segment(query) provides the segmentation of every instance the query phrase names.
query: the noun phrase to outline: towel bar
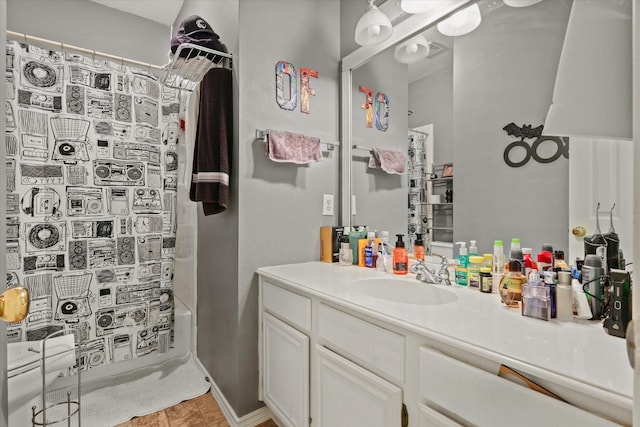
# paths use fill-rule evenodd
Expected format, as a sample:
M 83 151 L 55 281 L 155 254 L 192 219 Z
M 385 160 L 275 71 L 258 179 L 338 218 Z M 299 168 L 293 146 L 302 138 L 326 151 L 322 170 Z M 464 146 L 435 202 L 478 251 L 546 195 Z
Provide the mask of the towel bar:
M 256 139 L 266 143 L 267 142 L 267 138 L 270 130 L 268 129 L 256 129 Z M 340 142 L 332 142 L 322 141 L 321 139 L 320 143 L 326 145 L 329 151 L 333 151 L 335 148 L 340 146 Z

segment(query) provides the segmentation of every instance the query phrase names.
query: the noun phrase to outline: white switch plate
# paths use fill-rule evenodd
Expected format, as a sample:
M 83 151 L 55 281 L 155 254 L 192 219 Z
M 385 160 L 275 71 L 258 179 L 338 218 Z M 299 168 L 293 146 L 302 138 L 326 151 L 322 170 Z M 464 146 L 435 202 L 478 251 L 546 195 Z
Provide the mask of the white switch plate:
M 332 216 L 334 213 L 334 195 L 332 194 L 323 194 L 323 208 L 322 215 L 327 216 Z

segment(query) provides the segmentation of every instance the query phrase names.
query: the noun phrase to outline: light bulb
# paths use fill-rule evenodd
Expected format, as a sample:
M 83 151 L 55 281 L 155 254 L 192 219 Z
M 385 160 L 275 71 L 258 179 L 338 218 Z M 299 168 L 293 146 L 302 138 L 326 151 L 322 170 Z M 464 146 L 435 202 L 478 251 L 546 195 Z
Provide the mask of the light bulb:
M 416 43 L 412 43 L 406 46 L 406 50 L 408 54 L 415 54 L 418 50 L 418 46 Z
M 380 25 L 372 25 L 368 27 L 367 28 L 367 32 L 369 36 L 376 36 L 380 33 L 381 27 L 380 29 Z

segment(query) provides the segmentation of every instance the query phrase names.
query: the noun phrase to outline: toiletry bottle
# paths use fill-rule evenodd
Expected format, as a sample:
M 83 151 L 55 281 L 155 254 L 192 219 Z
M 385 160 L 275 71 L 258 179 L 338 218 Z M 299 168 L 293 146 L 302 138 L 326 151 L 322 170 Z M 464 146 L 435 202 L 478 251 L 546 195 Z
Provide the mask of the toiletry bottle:
M 499 292 L 502 301 L 508 308 L 520 308 L 522 297 L 522 284 L 526 283 L 527 279 L 523 276 L 520 261 L 514 259 L 509 262 L 508 267 L 500 283 Z
M 582 285 L 588 300 L 591 311 L 594 319 L 599 319 L 603 314 L 603 307 L 604 289 L 602 281 L 603 274 L 601 258 L 597 255 L 593 254 L 587 254 L 581 271 L 582 281 Z
M 554 250 L 554 267 L 556 267 L 560 268 L 564 270 L 569 270 L 569 267 L 564 258 L 564 251 L 560 250 L 556 250 L 555 252 Z
M 573 298 L 571 284 L 571 273 L 568 271 L 560 271 L 558 274 L 558 283 L 556 287 L 556 317 L 558 321 L 571 321 L 573 318 Z
M 583 289 L 583 286 L 579 278 L 574 276 L 572 279 L 571 284 L 575 317 L 579 319 L 590 319 L 593 317 L 589 303 L 586 295 Z
M 505 257 L 504 252 L 503 244 L 502 240 L 494 240 L 493 252 L 492 273 L 492 278 L 493 284 L 492 289 L 494 292 L 498 292 L 500 281 L 501 281 L 505 271 L 504 258 Z
M 393 252 L 393 270 L 394 274 L 402 275 L 406 275 L 408 272 L 408 255 L 403 239 L 404 234 L 397 234 L 397 240 L 395 248 Z
M 544 275 L 544 285 L 551 291 L 549 291 L 551 306 L 551 318 L 556 318 L 557 307 L 556 298 L 557 300 L 556 291 L 556 272 L 552 271 L 547 271 L 543 273 Z
M 480 270 L 480 284 L 479 291 L 486 293 L 491 293 L 493 288 L 492 283 L 493 279 L 492 278 L 492 271 L 491 267 L 487 266 L 483 266 Z
M 457 284 L 463 286 L 468 286 L 468 261 L 469 263 L 468 251 L 466 247 L 466 242 L 456 242 L 456 244 L 460 245 L 459 254 L 456 259 L 455 272 L 455 279 Z
M 341 247 L 339 253 L 339 265 L 344 266 L 351 266 L 353 263 L 353 254 L 350 247 L 349 240 L 349 235 L 343 235 L 341 239 Z
M 533 260 L 532 253 L 532 249 L 530 248 L 524 248 L 522 249 L 525 265 L 525 271 L 528 278 L 530 276 L 529 275 L 532 270 L 539 271 L 537 263 Z
M 368 268 L 375 268 L 378 254 L 378 250 L 377 245 L 375 242 L 375 232 L 369 231 L 367 237 L 367 243 L 365 247 L 364 262 L 364 266 Z
M 486 253 L 482 255 L 484 259 L 483 263 L 483 267 L 487 267 L 490 269 L 492 268 L 493 262 L 493 258 L 492 254 Z
M 511 262 L 511 260 L 516 260 L 520 263 L 521 267 L 521 272 L 524 277 L 527 278 L 526 272 L 526 268 L 524 258 L 524 256 L 521 249 L 511 249 L 509 255 L 509 262 Z
M 358 247 L 358 243 L 359 239 L 366 237 L 366 229 L 363 225 L 358 227 L 355 227 L 350 231 L 349 236 L 349 241 L 352 252 L 353 261 L 353 265 L 358 265 L 359 258 Z
M 478 251 L 477 247 L 476 242 L 475 240 L 470 240 L 470 244 L 468 253 L 470 257 L 471 256 L 478 255 Z
M 547 244 L 543 244 L 542 249 L 537 255 L 537 260 L 539 271 L 545 271 L 553 266 L 553 249 L 551 245 Z
M 512 237 L 510 250 L 512 250 L 516 249 L 521 250 L 520 239 L 518 238 L 513 238 Z
M 381 231 L 381 239 L 379 248 L 380 252 L 377 263 L 380 266 L 376 268 L 382 271 L 391 272 L 392 270 L 393 247 L 389 243 L 389 231 Z
M 470 255 L 467 273 L 468 283 L 469 288 L 479 289 L 480 285 L 480 270 L 483 266 L 484 258 L 481 256 L 474 255 Z
M 425 252 L 424 243 L 422 239 L 422 233 L 416 233 L 416 237 L 414 245 L 414 255 L 416 259 L 424 261 L 425 257 Z

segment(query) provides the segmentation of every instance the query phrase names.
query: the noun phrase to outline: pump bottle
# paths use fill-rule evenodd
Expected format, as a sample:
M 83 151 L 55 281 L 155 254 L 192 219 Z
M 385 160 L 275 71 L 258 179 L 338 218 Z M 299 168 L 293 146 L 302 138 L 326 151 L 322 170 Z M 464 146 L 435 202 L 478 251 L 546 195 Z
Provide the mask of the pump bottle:
M 476 243 L 478 243 L 474 240 L 470 240 L 470 244 L 468 252 L 468 255 L 471 256 L 478 255 L 478 251 Z
M 468 251 L 466 247 L 466 242 L 456 242 L 456 244 L 460 245 L 458 258 L 456 258 L 455 273 L 455 279 L 457 284 L 463 286 L 468 286 L 468 266 L 469 260 Z
M 403 240 L 403 234 L 397 234 L 397 239 L 396 246 L 393 252 L 393 270 L 394 274 L 402 275 L 406 275 L 408 272 L 408 253 Z

